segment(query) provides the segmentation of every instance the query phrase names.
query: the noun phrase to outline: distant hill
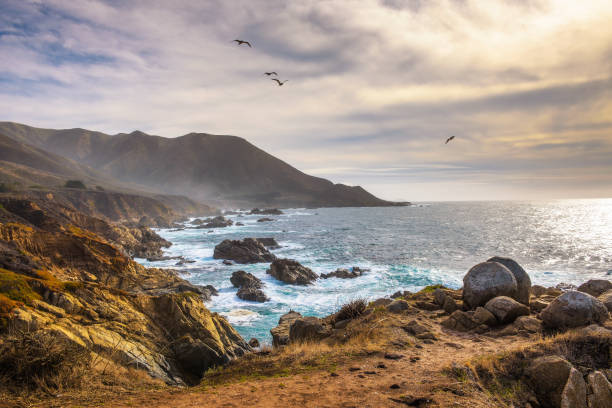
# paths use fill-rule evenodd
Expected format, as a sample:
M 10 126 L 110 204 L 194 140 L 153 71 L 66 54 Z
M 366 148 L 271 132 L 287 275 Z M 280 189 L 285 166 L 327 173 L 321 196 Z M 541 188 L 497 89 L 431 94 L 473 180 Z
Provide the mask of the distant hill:
M 163 193 L 187 195 L 192 198 L 219 206 L 236 206 L 240 207 L 261 206 L 388 206 L 397 204 L 379 199 L 361 188 L 332 183 L 328 180 L 307 175 L 239 137 L 194 133 L 175 138 L 167 138 L 149 135 L 138 131 L 113 135 L 81 129 L 56 130 L 36 128 L 11 122 L 0 122 L 0 132 L 22 143 L 27 143 L 90 167 L 105 175 L 127 183 L 137 184 Z

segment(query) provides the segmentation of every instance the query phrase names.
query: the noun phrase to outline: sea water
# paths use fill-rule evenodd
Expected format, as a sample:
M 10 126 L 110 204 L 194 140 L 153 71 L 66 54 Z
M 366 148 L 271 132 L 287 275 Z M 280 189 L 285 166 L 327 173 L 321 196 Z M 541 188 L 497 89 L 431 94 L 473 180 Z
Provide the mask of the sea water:
M 138 259 L 144 265 L 177 269 L 184 278 L 195 284 L 212 285 L 220 291 L 207 305 L 212 310 L 224 315 L 247 341 L 252 336 L 264 342 L 270 342 L 270 329 L 276 325 L 280 316 L 291 309 L 306 315 L 324 316 L 336 311 L 343 303 L 358 298 L 375 299 L 402 290 L 416 291 L 427 285 L 440 284 L 454 288 L 461 287 L 463 277 L 470 267 L 495 255 L 511 257 L 521 264 L 530 275 L 533 283 L 549 286 L 563 282 L 577 285 L 591 278 L 612 278 L 612 199 L 596 200 L 564 200 L 544 202 L 466 202 L 420 203 L 408 207 L 289 209 L 282 215 L 265 216 L 275 220 L 271 222 L 257 222 L 263 215 L 234 214 L 227 217 L 245 225 L 214 229 L 155 230 L 173 244 L 164 255 L 180 256 L 196 262 L 177 266 L 177 260 L 154 262 Z M 274 237 L 282 247 L 272 251 L 277 257 L 294 259 L 320 274 L 355 266 L 369 269 L 363 276 L 353 279 L 320 279 L 308 286 L 287 285 L 266 274 L 267 263 L 247 265 L 226 265 L 212 258 L 215 245 L 226 239 L 241 239 L 247 237 Z M 262 304 L 239 299 L 229 279 L 235 270 L 246 270 L 264 281 L 264 291 L 271 300 Z

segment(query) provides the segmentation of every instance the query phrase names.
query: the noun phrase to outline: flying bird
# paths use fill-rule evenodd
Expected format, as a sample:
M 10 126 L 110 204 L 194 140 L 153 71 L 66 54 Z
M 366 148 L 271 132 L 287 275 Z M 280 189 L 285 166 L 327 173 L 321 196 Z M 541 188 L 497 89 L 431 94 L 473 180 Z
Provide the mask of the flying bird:
M 273 78 L 270 80 L 276 81 L 279 87 L 280 86 L 281 86 L 289 80 L 281 81 L 279 79 Z
M 454 134 L 453 136 L 449 137 L 446 141 L 445 144 L 447 144 L 455 138 Z
M 250 42 L 237 39 L 232 41 L 233 42 L 237 42 L 237 43 L 239 46 L 245 44 L 252 48 L 251 44 L 250 43 Z
M 278 76 L 277 72 L 273 71 L 271 72 L 265 72 L 264 74 L 268 76 L 273 75 L 274 75 Z

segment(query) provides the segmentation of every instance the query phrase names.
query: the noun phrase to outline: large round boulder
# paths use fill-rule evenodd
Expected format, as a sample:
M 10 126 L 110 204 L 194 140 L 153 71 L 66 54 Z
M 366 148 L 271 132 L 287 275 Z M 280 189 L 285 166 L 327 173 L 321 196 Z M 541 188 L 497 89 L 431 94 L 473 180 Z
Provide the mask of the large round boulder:
M 489 259 L 487 262 L 497 262 L 507 267 L 514 276 L 517 283 L 517 294 L 515 300 L 526 305 L 529 305 L 530 292 L 531 286 L 531 281 L 529 276 L 526 272 L 517 262 L 510 258 L 504 257 L 496 256 Z
M 276 259 L 271 263 L 270 268 L 265 272 L 278 280 L 279 280 L 289 284 L 308 285 L 318 278 L 318 275 L 310 269 L 302 265 L 297 261 L 289 259 Z
M 216 259 L 232 260 L 237 263 L 246 264 L 264 262 L 270 262 L 274 260 L 275 256 L 269 252 L 267 248 L 262 243 L 255 239 L 251 238 L 246 238 L 242 240 L 225 240 L 216 246 L 214 250 L 213 258 Z
M 544 326 L 550 329 L 561 329 L 584 326 L 594 323 L 602 323 L 609 318 L 608 310 L 601 301 L 586 293 L 575 291 L 568 291 L 558 297 L 549 304 L 540 314 Z
M 485 305 L 485 309 L 492 313 L 500 324 L 505 324 L 513 322 L 517 317 L 522 316 L 529 315 L 529 308 L 525 305 L 507 296 L 499 296 L 488 301 Z
M 609 280 L 601 279 L 592 279 L 579 286 L 577 290 L 581 292 L 587 293 L 592 296 L 597 297 L 606 292 L 607 291 L 612 289 L 612 284 Z
M 471 309 L 485 305 L 487 301 L 498 296 L 507 296 L 513 298 L 517 298 L 518 289 L 516 279 L 510 270 L 505 266 L 497 262 L 483 262 L 472 267 L 465 276 L 463 280 L 464 285 L 463 292 L 464 303 Z

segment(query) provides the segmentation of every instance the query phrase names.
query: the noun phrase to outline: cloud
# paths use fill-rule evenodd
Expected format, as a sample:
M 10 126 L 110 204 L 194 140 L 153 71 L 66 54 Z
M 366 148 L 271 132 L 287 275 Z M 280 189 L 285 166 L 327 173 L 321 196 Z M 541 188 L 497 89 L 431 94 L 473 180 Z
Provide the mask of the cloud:
M 289 2 L 279 0 L 201 1 L 136 0 L 129 2 L 94 0 L 75 1 L 65 0 L 31 1 L 5 0 L 0 15 L 0 54 L 11 56 L 0 60 L 0 107 L 4 118 L 43 127 L 84 127 L 116 134 L 136 129 L 171 137 L 195 131 L 239 135 L 299 168 L 312 170 L 318 175 L 362 185 L 385 197 L 413 199 L 448 198 L 501 198 L 583 196 L 612 195 L 612 141 L 610 137 L 612 110 L 612 25 L 612 6 L 604 0 L 575 3 L 558 0 L 491 1 L 459 0 L 373 0 L 333 2 L 316 0 Z M 261 73 L 274 69 L 290 82 L 280 89 Z M 230 41 L 238 37 L 251 40 L 254 48 L 239 47 Z M 449 134 L 458 135 L 453 143 L 442 145 Z M 464 188 L 449 188 L 451 180 Z

